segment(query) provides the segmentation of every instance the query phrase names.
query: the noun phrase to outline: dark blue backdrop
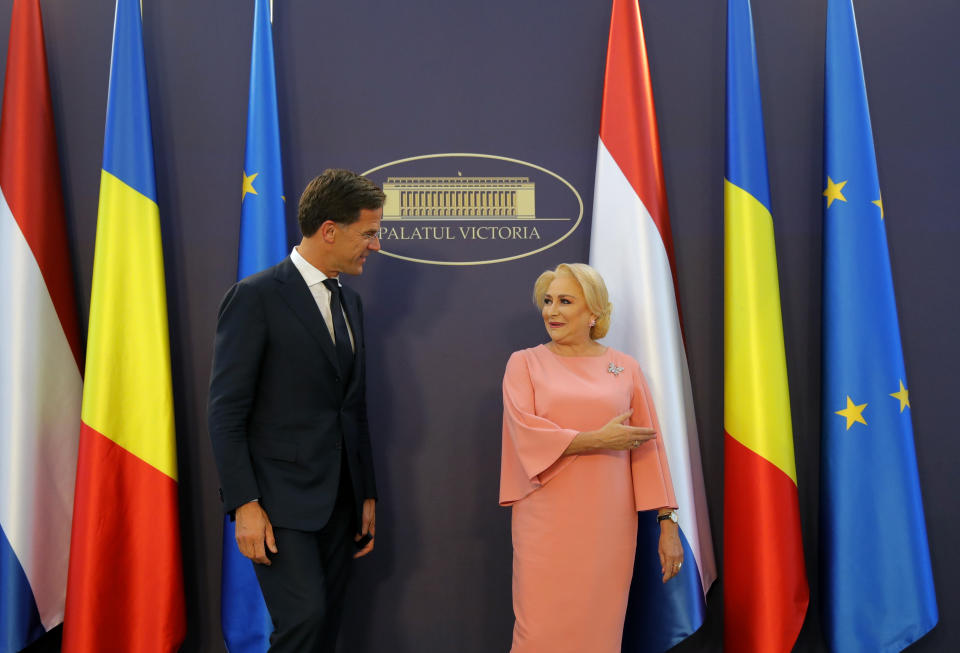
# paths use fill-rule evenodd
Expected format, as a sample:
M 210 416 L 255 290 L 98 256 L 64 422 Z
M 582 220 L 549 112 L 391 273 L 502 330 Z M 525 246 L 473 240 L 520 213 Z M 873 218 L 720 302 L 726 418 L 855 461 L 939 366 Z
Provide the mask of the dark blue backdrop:
M 274 29 L 288 219 L 294 235 L 295 200 L 306 181 L 326 166 L 364 169 L 407 156 L 445 152 L 489 153 L 537 163 L 564 177 L 582 194 L 587 213 L 579 230 L 553 249 L 531 257 L 484 267 L 436 267 L 377 256 L 354 284 L 365 295 L 371 376 L 370 399 L 381 496 L 377 552 L 357 566 L 343 638 L 344 651 L 485 653 L 508 649 L 511 625 L 509 512 L 496 506 L 499 457 L 499 383 L 508 352 L 545 339 L 528 297 L 534 276 L 561 261 L 586 259 L 609 5 L 607 0 L 374 1 L 324 2 L 277 0 Z M 216 306 L 235 274 L 253 3 L 239 0 L 144 1 L 144 32 L 169 295 L 189 630 L 183 651 L 221 651 L 219 624 L 219 510 L 216 475 L 205 428 L 205 406 Z M 932 652 L 960 648 L 958 538 L 954 477 L 960 452 L 952 413 L 960 348 L 952 337 L 958 321 L 956 250 L 960 243 L 954 176 L 960 168 L 960 57 L 955 34 L 960 5 L 953 0 L 859 2 L 860 36 L 876 141 L 942 623 L 911 650 Z M 722 217 L 724 9 L 722 0 L 641 1 L 656 98 L 708 495 L 718 559 L 722 556 Z M 817 556 L 822 92 L 825 2 L 753 1 L 765 116 L 805 547 L 814 599 L 797 650 L 823 650 L 817 610 Z M 43 1 L 50 69 L 81 318 L 87 320 L 113 11 L 111 0 L 71 2 Z M 707 624 L 681 650 L 719 651 L 723 609 L 717 589 L 710 595 Z M 0 52 L 6 52 L 11 0 L 0 0 Z

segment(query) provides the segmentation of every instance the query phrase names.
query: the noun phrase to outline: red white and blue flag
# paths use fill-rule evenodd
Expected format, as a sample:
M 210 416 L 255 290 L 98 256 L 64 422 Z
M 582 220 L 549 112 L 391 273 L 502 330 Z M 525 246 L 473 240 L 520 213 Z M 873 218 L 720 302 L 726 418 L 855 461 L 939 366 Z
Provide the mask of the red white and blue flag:
M 636 563 L 624 630 L 623 651 L 665 651 L 695 631 L 704 623 L 705 594 L 717 576 L 706 502 L 696 422 L 677 294 L 677 278 L 654 104 L 640 14 L 636 0 L 613 0 L 598 149 L 589 263 L 603 275 L 611 295 L 615 315 L 606 343 L 636 358 L 648 379 L 662 429 L 678 504 L 685 563 L 678 577 L 663 585 L 657 551 L 659 528 L 653 512 L 640 514 Z
M 14 0 L 12 15 L 0 133 L 0 282 L 0 304 L 4 313 L 0 325 L 0 571 L 0 653 L 17 652 L 63 621 L 79 431 L 82 385 L 80 340 L 49 86 L 39 0 Z

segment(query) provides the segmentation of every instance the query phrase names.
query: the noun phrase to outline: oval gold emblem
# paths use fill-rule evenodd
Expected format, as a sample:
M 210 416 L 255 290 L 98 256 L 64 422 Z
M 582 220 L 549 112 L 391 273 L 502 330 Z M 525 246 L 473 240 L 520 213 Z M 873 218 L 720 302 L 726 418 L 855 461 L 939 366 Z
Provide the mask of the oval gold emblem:
M 462 266 L 501 263 L 540 253 L 562 242 L 579 227 L 583 216 L 583 201 L 577 190 L 561 176 L 543 167 L 513 158 L 494 155 L 466 153 L 442 153 L 403 158 L 377 166 L 362 173 L 380 185 L 387 195 L 380 234 L 381 254 L 417 263 Z

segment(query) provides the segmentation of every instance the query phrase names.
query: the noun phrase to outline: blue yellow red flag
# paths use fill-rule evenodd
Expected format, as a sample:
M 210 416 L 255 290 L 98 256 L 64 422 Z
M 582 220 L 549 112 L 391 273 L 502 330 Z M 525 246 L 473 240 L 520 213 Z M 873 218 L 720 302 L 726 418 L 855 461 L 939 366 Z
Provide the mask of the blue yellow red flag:
M 852 0 L 828 0 L 825 78 L 823 301 L 821 497 L 820 521 L 823 623 L 827 641 L 833 651 L 889 652 L 902 650 L 933 628 L 938 616 L 915 453 L 908 380 L 905 371 L 875 152 Z
M 180 545 L 176 447 L 164 269 L 140 9 L 138 0 L 119 0 L 116 5 L 94 259 L 79 448 L 62 649 L 67 653 L 98 651 L 130 651 L 170 653 L 179 649 L 185 636 L 186 626 Z
M 245 157 L 244 161 L 237 277 L 241 279 L 280 262 L 287 253 L 279 128 L 272 35 L 268 0 L 255 0 Z M 221 620 L 225 643 L 230 653 L 262 653 L 269 648 L 269 637 L 273 627 L 251 561 L 240 554 L 235 539 L 235 524 L 227 516 L 224 521 L 222 549 Z
M 801 535 L 798 492 L 774 235 L 769 189 L 759 77 L 750 4 L 748 0 L 728 0 L 727 32 L 725 225 L 724 334 L 724 649 L 730 651 L 751 652 L 791 651 L 805 617 L 809 597 Z

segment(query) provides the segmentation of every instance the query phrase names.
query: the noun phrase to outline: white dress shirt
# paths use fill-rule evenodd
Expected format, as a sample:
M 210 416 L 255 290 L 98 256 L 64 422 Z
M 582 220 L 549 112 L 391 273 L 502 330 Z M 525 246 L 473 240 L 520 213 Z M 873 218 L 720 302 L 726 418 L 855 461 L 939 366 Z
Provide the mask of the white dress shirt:
M 308 262 L 299 252 L 296 246 L 292 250 L 290 256 L 291 260 L 305 281 L 319 309 L 330 334 L 331 340 L 336 341 L 330 305 L 331 292 L 323 283 L 328 277 L 321 271 Z M 351 349 L 355 349 L 353 333 L 349 320 L 344 311 L 344 318 L 350 338 Z M 342 287 L 338 278 L 335 278 L 338 285 Z

